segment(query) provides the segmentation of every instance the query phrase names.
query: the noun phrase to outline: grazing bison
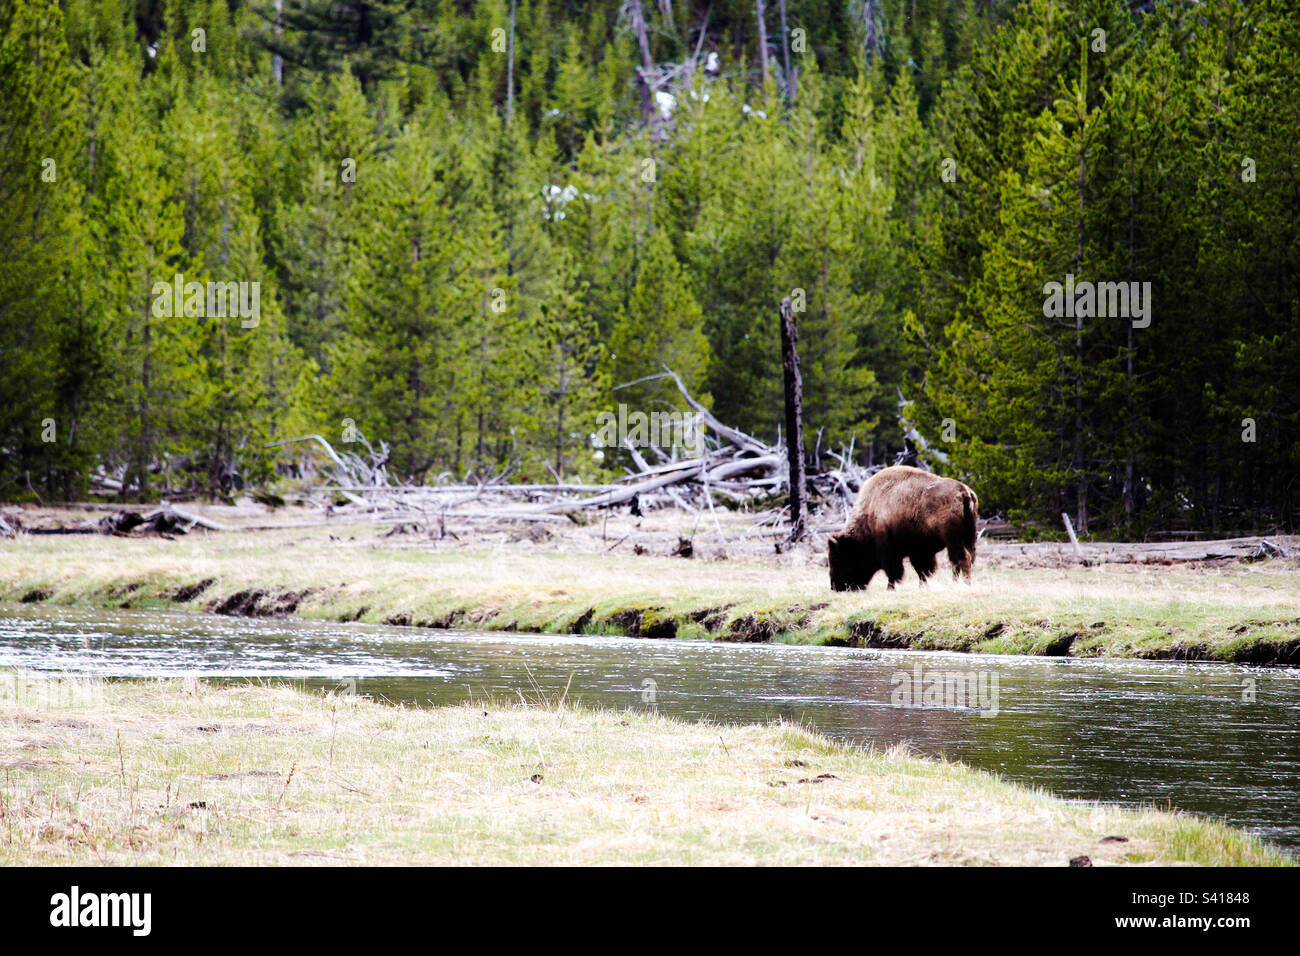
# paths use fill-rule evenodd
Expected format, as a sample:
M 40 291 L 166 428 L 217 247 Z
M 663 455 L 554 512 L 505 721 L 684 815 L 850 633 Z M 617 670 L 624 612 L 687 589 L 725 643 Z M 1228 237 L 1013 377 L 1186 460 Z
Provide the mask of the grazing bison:
M 923 583 L 937 570 L 936 553 L 946 548 L 955 575 L 964 574 L 969 581 L 976 548 L 977 497 L 966 484 L 906 466 L 893 466 L 876 473 L 861 486 L 845 530 L 829 537 L 829 565 L 833 591 L 864 589 L 878 570 L 884 569 L 890 590 L 903 577 L 903 560 L 908 558 Z

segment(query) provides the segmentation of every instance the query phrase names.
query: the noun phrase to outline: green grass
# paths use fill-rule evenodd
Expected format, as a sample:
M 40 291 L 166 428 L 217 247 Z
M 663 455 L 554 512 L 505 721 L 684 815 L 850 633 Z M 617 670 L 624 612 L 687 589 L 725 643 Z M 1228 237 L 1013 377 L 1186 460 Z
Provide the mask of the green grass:
M 638 864 L 1019 864 L 1061 866 L 1083 854 L 1097 864 L 1289 865 L 1289 858 L 1242 831 L 1184 814 L 1068 802 L 951 762 L 848 749 L 789 724 L 726 726 L 677 722 L 651 713 L 586 710 L 556 701 L 414 710 L 266 685 L 216 686 L 190 681 L 91 682 L 59 700 L 0 692 L 0 864 Z
M 631 633 L 645 636 L 908 647 L 998 653 L 1300 662 L 1300 580 L 1293 563 L 1272 561 L 1209 567 L 1118 564 L 1064 569 L 1009 567 L 982 556 L 972 586 L 940 576 L 922 590 L 911 576 L 891 593 L 878 581 L 866 591 L 839 595 L 830 591 L 823 556 L 815 545 L 766 558 L 688 559 L 610 553 L 602 543 L 558 551 L 523 543 L 445 542 L 380 537 L 383 529 L 361 524 L 338 527 L 194 534 L 177 539 L 35 536 L 0 543 L 0 602 L 39 601 L 68 605 L 209 610 L 242 594 L 245 613 L 295 613 L 308 618 L 554 632 Z M 184 594 L 204 582 L 201 593 Z

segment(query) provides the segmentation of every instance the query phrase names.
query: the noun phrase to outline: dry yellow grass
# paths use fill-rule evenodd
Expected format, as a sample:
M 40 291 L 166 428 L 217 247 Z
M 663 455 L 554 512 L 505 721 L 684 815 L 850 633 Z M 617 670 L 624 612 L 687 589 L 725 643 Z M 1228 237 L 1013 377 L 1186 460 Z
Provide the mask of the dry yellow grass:
M 0 862 L 7 864 L 870 864 L 1022 864 L 1060 866 L 1083 854 L 1097 863 L 1279 864 L 1287 859 L 1239 830 L 1185 815 L 1069 803 L 965 767 L 893 752 L 882 754 L 850 750 L 786 724 L 736 727 L 674 722 L 653 714 L 582 710 L 554 703 L 413 710 L 264 686 L 216 687 L 190 681 L 86 684 L 68 707 L 42 700 L 0 700 Z M 1108 835 L 1127 836 L 1128 842 L 1101 842 Z

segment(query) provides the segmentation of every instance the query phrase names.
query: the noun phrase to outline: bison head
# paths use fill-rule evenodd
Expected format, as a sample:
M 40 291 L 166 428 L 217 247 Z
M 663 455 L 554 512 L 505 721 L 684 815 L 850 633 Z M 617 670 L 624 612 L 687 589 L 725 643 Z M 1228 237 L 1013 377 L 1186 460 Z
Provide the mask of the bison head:
M 857 590 L 866 588 L 871 579 L 880 568 L 874 545 L 847 534 L 839 533 L 830 535 L 828 541 L 828 550 L 831 585 L 834 591 Z

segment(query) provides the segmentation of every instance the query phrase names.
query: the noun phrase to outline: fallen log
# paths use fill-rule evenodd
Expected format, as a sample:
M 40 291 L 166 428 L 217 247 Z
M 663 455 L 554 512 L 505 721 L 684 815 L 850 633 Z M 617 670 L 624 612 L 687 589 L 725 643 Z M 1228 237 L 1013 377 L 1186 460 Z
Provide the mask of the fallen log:
M 782 454 L 770 454 L 753 458 L 741 458 L 717 466 L 707 472 L 707 477 L 710 482 L 716 482 L 723 481 L 734 476 L 761 469 L 769 470 L 779 467 L 782 463 Z
M 550 513 L 590 507 L 605 507 L 629 501 L 638 495 L 674 484 L 692 476 L 697 476 L 702 473 L 702 469 L 697 468 L 689 472 L 674 472 L 656 477 L 638 484 L 616 489 L 599 495 L 576 501 L 559 502 L 543 506 L 540 511 Z
M 157 520 L 159 516 L 168 512 L 178 518 L 190 522 L 192 526 L 198 526 L 215 531 L 230 531 L 229 527 L 186 510 L 172 506 L 167 507 L 146 517 L 146 521 Z

